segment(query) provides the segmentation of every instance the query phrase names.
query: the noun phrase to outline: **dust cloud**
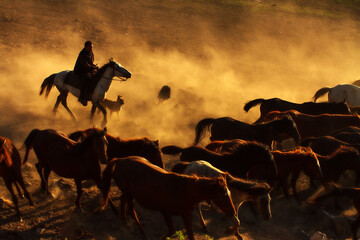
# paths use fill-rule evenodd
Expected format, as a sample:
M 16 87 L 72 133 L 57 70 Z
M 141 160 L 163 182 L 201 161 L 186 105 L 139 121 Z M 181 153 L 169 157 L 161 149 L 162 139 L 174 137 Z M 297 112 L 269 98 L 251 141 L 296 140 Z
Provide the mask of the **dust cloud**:
M 75 97 L 69 95 L 68 104 L 80 121 L 75 124 L 61 105 L 56 116 L 51 112 L 59 91 L 54 87 L 48 98 L 39 95 L 39 89 L 43 80 L 53 73 L 72 69 L 85 40 L 93 40 L 95 60 L 101 66 L 112 57 L 132 73 L 132 77 L 126 82 L 113 82 L 106 97 L 113 100 L 119 95 L 123 96 L 125 102 L 118 118 L 116 114 L 109 118 L 108 129 L 111 134 L 125 138 L 148 136 L 160 140 L 160 145 L 173 144 L 189 146 L 194 138 L 194 128 L 197 122 L 204 118 L 229 116 L 250 123 L 257 119 L 259 110 L 255 108 L 245 114 L 243 107 L 245 103 L 256 98 L 269 98 L 276 97 L 295 102 L 311 101 L 313 94 L 321 87 L 351 82 L 359 78 L 358 65 L 360 61 L 358 23 L 348 12 L 336 15 L 326 14 L 322 11 L 302 12 L 293 6 L 258 2 L 256 6 L 245 4 L 234 5 L 212 1 L 106 1 L 48 1 L 34 0 L 26 2 L 14 1 L 5 1 L 11 6 L 7 9 L 0 8 L 1 33 L 0 52 L 4 61 L 0 69 L 1 88 L 0 103 L 1 119 L 0 134 L 9 137 L 20 145 L 32 128 L 53 128 L 66 133 L 94 126 L 99 127 L 102 116 L 98 113 L 93 123 L 88 121 L 91 106 L 82 107 Z M 161 104 L 157 104 L 157 95 L 163 84 L 172 88 L 172 97 Z M 307 8 L 296 6 L 301 10 Z

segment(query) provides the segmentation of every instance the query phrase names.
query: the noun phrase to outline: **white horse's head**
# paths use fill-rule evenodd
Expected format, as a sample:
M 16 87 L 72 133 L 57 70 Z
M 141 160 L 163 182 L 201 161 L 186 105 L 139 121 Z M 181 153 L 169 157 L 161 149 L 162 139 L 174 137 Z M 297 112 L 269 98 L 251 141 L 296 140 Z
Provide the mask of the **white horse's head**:
M 131 72 L 130 72 L 126 69 L 119 63 L 115 61 L 112 59 L 110 59 L 109 62 L 109 66 L 113 68 L 113 75 L 120 78 L 125 78 L 126 81 L 129 78 L 131 78 Z

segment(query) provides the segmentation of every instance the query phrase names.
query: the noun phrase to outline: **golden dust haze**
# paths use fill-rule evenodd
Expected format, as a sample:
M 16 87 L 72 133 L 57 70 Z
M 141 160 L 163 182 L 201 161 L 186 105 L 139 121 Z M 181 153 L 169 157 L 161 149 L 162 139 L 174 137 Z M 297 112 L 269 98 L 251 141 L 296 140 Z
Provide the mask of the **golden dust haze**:
M 204 118 L 229 116 L 247 122 L 253 122 L 259 115 L 258 106 L 246 113 L 242 110 L 245 103 L 256 98 L 269 98 L 276 97 L 295 102 L 310 101 L 315 92 L 322 87 L 351 82 L 359 78 L 360 51 L 359 24 L 354 15 L 344 9 L 338 12 L 332 11 L 332 6 L 327 6 L 328 11 L 318 10 L 317 6 L 300 6 L 280 1 L 265 2 L 257 1 L 221 1 L 169 1 L 138 0 L 132 1 L 48 0 L 15 1 L 5 0 L 0 8 L 0 52 L 2 59 L 0 70 L 1 91 L 0 100 L 1 119 L 0 134 L 21 143 L 32 128 L 53 128 L 68 133 L 76 130 L 100 125 L 102 116 L 97 114 L 94 123 L 89 122 L 90 106 L 82 107 L 75 97 L 69 95 L 68 104 L 80 121 L 76 125 L 61 105 L 56 116 L 51 113 L 58 93 L 57 89 L 53 88 L 48 98 L 39 95 L 39 89 L 43 80 L 53 73 L 73 68 L 78 54 L 86 40 L 93 40 L 95 60 L 101 66 L 112 57 L 132 73 L 132 78 L 125 82 L 113 82 L 106 97 L 115 100 L 118 94 L 124 97 L 125 102 L 118 118 L 115 113 L 109 120 L 108 129 L 111 134 L 124 138 L 148 136 L 160 140 L 160 145 L 175 144 L 188 147 L 194 139 L 194 128 L 197 122 Z M 156 103 L 158 91 L 165 84 L 171 86 L 172 94 L 170 99 L 160 104 Z

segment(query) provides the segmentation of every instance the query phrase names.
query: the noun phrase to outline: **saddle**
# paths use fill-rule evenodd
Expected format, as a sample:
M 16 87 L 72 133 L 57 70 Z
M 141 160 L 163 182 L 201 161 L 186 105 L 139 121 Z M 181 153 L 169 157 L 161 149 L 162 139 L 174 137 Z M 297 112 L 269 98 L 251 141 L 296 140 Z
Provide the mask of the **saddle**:
M 92 77 L 91 77 L 85 81 L 87 82 L 85 84 L 81 78 L 76 74 L 75 75 L 74 71 L 70 71 L 66 76 L 64 80 L 64 84 L 67 84 L 79 89 L 82 91 L 87 91 L 87 96 L 88 100 L 90 100 L 93 92 L 95 89 L 98 82 L 98 78 L 97 80 Z

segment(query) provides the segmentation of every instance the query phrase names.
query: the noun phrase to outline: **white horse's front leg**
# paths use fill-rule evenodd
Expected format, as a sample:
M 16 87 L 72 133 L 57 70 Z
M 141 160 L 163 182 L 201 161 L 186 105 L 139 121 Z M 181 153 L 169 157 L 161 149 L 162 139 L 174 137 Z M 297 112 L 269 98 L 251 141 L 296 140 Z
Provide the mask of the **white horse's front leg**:
M 101 124 L 102 127 L 105 127 L 107 123 L 107 113 L 105 109 L 100 103 L 98 100 L 97 102 L 93 103 L 93 108 L 92 106 L 90 118 L 92 121 L 96 108 L 97 108 L 102 112 L 104 117 L 103 116 L 103 120 Z

